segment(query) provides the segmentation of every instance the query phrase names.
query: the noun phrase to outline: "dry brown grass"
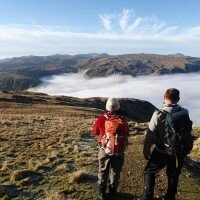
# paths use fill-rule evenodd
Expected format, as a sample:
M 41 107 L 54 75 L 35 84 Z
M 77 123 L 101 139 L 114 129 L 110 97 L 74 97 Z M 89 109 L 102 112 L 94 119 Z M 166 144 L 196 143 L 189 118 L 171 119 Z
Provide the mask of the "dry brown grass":
M 195 161 L 200 162 L 200 127 L 194 127 L 193 130 L 193 134 L 196 138 L 194 142 L 193 150 L 192 151 L 189 156 Z
M 68 106 L 55 105 L 27 104 L 21 104 L 0 102 L 0 134 L 0 185 L 6 182 L 15 183 L 21 188 L 21 190 L 13 189 L 13 191 L 17 196 L 22 195 L 23 199 L 28 199 L 31 194 L 36 199 L 46 198 L 44 197 L 49 194 L 41 191 L 62 191 L 67 189 L 69 192 L 68 197 L 76 199 L 77 197 L 72 196 L 76 194 L 75 190 L 80 190 L 84 191 L 82 195 L 86 195 L 90 192 L 86 189 L 90 184 L 85 182 L 83 185 L 75 184 L 71 189 L 70 179 L 70 175 L 79 170 L 81 170 L 83 165 L 87 165 L 87 169 L 92 172 L 96 172 L 96 167 L 94 166 L 94 162 L 89 162 L 87 152 L 93 155 L 97 153 L 96 144 L 96 139 L 91 137 L 88 138 L 85 134 L 90 132 L 91 125 L 99 112 L 94 109 L 86 108 L 79 108 Z M 3 197 L 10 198 L 12 194 L 5 191 Z
M 199 162 L 200 162 L 200 138 L 199 138 L 195 141 L 194 145 L 193 152 L 192 150 L 191 156 L 193 159 Z
M 98 151 L 97 143 L 97 139 L 90 135 L 91 126 L 95 118 L 101 113 L 98 109 L 90 108 L 75 107 L 63 105 L 52 105 L 48 100 L 46 104 L 22 104 L 0 102 L 0 174 L 0 198 L 9 199 L 42 199 L 53 200 L 66 198 L 71 200 L 84 199 L 93 199 L 96 195 L 96 177 L 95 175 L 98 169 L 97 155 Z M 144 185 L 136 181 L 143 180 L 142 173 L 144 166 L 144 162 L 142 156 L 142 151 L 143 135 L 147 128 L 147 124 L 141 123 L 130 122 L 131 136 L 128 151 L 131 152 L 127 156 L 128 165 L 125 165 L 126 170 L 123 170 L 120 191 L 125 193 L 126 192 L 133 194 L 140 193 Z M 193 182 L 193 178 L 188 177 L 187 183 L 194 186 L 198 186 L 197 182 Z M 126 176 L 128 172 L 132 173 L 133 168 L 137 173 Z M 187 190 L 187 184 L 180 189 Z
M 51 192 L 47 192 L 46 198 L 43 200 L 67 200 L 67 199 L 66 195 L 62 192 L 59 192 L 55 191 L 57 192 L 53 191 L 49 191 Z
M 74 183 L 78 183 L 84 181 L 85 181 L 85 180 L 90 178 L 90 174 L 83 170 L 79 170 L 79 171 L 72 173 L 69 177 L 69 182 L 73 184 Z

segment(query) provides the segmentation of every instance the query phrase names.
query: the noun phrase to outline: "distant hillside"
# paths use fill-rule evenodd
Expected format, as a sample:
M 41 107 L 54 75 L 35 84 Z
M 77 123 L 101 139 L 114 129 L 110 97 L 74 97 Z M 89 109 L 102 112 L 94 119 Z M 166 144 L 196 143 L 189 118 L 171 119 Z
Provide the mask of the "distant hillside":
M 40 78 L 46 76 L 57 74 L 68 73 L 75 73 L 82 69 L 86 67 L 89 59 L 95 58 L 106 57 L 106 54 L 80 54 L 75 56 L 67 55 L 63 55 L 41 56 L 30 56 L 18 57 L 7 59 L 0 60 L 0 90 L 14 90 L 18 91 L 25 90 L 31 87 L 37 86 L 41 83 Z
M 167 56 L 176 57 L 187 57 L 185 55 L 180 53 L 175 53 L 177 54 L 170 54 Z
M 22 91 L 28 89 L 26 88 L 34 87 L 38 86 L 38 85 L 43 82 L 38 79 L 38 78 L 27 76 L 22 75 L 18 74 L 6 73 L 2 72 L 1 74 L 0 72 L 0 90 L 13 90 Z
M 82 70 L 87 70 L 86 76 L 91 77 L 101 77 L 108 76 L 113 74 L 132 75 L 130 76 L 143 75 L 147 75 L 153 73 L 163 74 L 180 73 L 184 73 L 195 72 L 200 70 L 200 58 L 192 57 L 185 56 L 181 54 L 170 55 L 166 56 L 162 55 L 146 54 L 137 54 L 121 55 L 113 56 L 106 54 L 97 54 L 94 53 L 90 54 L 81 54 L 72 56 L 70 55 L 63 55 L 41 56 L 32 56 L 18 57 L 7 59 L 0 60 L 0 90 L 14 90 L 19 91 L 28 89 L 32 87 L 38 86 L 41 82 L 40 78 L 46 76 L 57 74 L 68 73 L 76 73 Z
M 128 55 L 111 56 L 104 58 L 94 59 L 89 63 L 88 67 L 89 69 L 86 74 L 90 77 L 104 76 L 108 76 L 114 74 L 133 75 L 131 76 L 142 75 L 146 75 L 154 73 L 160 74 L 183 73 L 195 72 L 200 70 L 200 58 L 180 56 L 173 55 L 166 56 L 162 55 L 140 54 L 130 54 Z

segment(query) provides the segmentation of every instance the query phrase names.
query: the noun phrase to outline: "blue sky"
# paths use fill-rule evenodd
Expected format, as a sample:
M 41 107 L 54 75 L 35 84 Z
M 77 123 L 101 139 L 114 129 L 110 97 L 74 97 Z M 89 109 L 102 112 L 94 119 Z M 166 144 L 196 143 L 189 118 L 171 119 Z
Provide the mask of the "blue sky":
M 187 55 L 200 56 L 200 0 L 47 0 L 0 0 L 0 58 L 27 55 L 47 55 L 59 53 L 64 54 L 72 54 L 96 52 L 99 53 L 103 52 L 111 54 L 136 53 L 155 53 L 166 54 L 179 52 Z

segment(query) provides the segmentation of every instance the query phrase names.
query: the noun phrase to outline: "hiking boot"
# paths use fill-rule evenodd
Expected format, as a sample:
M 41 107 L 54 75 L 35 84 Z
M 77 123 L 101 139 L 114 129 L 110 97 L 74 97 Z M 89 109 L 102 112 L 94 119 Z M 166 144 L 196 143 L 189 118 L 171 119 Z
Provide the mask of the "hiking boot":
M 117 188 L 115 188 L 111 186 L 109 186 L 109 194 L 110 198 L 114 198 L 117 194 Z
M 165 196 L 161 199 L 164 200 L 175 200 L 175 195 L 173 195 L 165 194 Z
M 153 198 L 152 197 L 148 197 L 144 195 L 140 196 L 142 197 L 137 197 L 133 199 L 136 200 L 153 200 Z
M 155 179 L 155 175 L 153 175 L 145 174 L 144 177 L 145 186 L 145 190 L 143 194 L 138 198 L 133 199 L 136 200 L 153 200 L 154 198 L 153 199 L 154 195 L 154 191 Z
M 106 194 L 105 190 L 101 189 L 98 189 L 98 196 L 100 200 L 106 200 Z

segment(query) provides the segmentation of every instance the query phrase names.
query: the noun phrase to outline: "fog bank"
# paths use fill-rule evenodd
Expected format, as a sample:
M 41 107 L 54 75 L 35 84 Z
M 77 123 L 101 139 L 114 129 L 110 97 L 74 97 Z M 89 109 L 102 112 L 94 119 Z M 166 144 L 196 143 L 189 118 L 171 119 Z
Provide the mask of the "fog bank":
M 150 76 L 141 76 L 135 77 L 118 75 L 114 75 L 109 77 L 101 78 L 88 79 L 83 76 L 83 74 L 68 74 L 56 75 L 48 77 L 43 78 L 44 84 L 36 88 L 31 89 L 31 91 L 38 92 L 46 93 L 50 95 L 61 95 L 77 97 L 83 98 L 88 97 L 116 97 L 120 98 L 127 97 L 141 99 L 146 100 L 158 107 L 162 106 L 163 95 L 167 88 L 171 87 L 175 87 L 181 91 L 181 97 L 180 104 L 185 107 L 190 111 L 190 115 L 195 124 L 200 125 L 200 119 L 199 115 L 200 111 L 200 73 L 193 73 L 191 74 L 187 74 L 165 75 L 160 76 L 156 75 Z

